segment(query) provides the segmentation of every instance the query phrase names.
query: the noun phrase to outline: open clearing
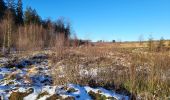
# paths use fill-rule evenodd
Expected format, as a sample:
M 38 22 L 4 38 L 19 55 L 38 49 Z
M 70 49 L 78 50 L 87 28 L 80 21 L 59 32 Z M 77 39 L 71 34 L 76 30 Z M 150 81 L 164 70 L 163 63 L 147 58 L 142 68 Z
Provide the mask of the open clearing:
M 66 48 L 59 51 L 63 52 L 55 52 L 51 50 L 23 53 L 14 53 L 8 56 L 4 56 L 0 57 L 0 94 L 2 99 L 8 100 L 18 100 L 18 98 L 26 100 L 45 100 L 62 99 L 73 100 L 71 99 L 81 100 L 85 97 L 87 100 L 96 99 L 100 99 L 104 100 L 106 99 L 127 100 L 135 98 L 141 100 L 148 98 L 153 99 L 163 98 L 168 99 L 170 89 L 169 85 L 170 78 L 169 55 L 169 51 L 162 53 L 151 53 L 146 51 L 146 48 L 124 48 L 117 44 L 96 44 L 93 46 L 84 46 L 73 48 Z M 155 65 L 153 69 L 149 59 L 152 59 L 152 63 Z

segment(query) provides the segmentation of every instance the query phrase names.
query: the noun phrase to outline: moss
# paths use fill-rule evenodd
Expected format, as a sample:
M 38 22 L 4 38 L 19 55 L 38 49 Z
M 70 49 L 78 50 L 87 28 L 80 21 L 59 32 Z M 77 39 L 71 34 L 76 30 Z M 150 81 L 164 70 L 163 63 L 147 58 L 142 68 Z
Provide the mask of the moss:
M 109 97 L 106 99 L 113 100 L 117 100 L 117 99 L 113 97 Z
M 45 92 L 40 93 L 37 97 L 37 99 L 39 99 L 44 96 L 47 95 L 49 95 L 49 93 L 45 91 Z
M 93 88 L 96 88 L 97 86 L 97 85 L 96 81 L 92 79 L 93 80 L 89 80 L 88 85 Z
M 53 95 L 47 98 L 46 100 L 57 100 L 55 99 L 62 100 L 75 100 L 75 98 L 74 97 L 70 97 L 70 96 L 63 99 L 62 96 L 61 96 L 58 94 L 53 94 Z
M 68 97 L 64 99 L 62 100 L 75 100 L 75 98 L 73 97 Z
M 9 74 L 8 79 L 9 80 L 13 80 L 17 78 L 17 75 L 15 74 Z
M 67 86 L 64 86 L 60 89 L 65 90 L 69 89 L 68 88 Z
M 69 88 L 67 92 L 70 93 L 76 92 L 79 91 L 73 88 Z
M 53 94 L 53 95 L 47 98 L 46 100 L 53 100 L 60 99 L 61 100 L 63 98 L 61 96 L 57 94 Z
M 98 93 L 96 93 L 92 91 L 88 92 L 88 93 L 91 97 L 93 100 L 104 100 L 108 99 L 106 96 Z
M 23 100 L 24 98 L 25 97 L 32 93 L 33 93 L 33 89 L 32 88 L 30 89 L 26 92 L 22 93 L 24 92 L 12 92 L 9 98 L 9 100 Z
M 96 92 L 100 93 L 103 91 L 99 90 Z
M 0 52 L 0 57 L 3 57 L 4 56 L 2 52 Z
M 7 84 L 9 85 L 13 85 L 15 83 L 12 81 Z

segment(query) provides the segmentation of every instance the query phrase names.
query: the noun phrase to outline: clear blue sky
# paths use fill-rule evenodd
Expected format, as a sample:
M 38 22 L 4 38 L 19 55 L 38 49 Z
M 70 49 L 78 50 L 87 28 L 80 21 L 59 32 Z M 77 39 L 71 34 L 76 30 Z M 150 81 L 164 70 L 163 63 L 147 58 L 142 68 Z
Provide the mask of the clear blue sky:
M 115 40 L 128 41 L 134 41 L 138 40 L 139 36 L 142 34 L 144 39 L 147 40 L 150 34 L 154 39 L 158 39 L 162 37 L 164 37 L 164 39 L 170 39 L 170 0 L 23 0 L 24 4 L 24 8 L 25 10 L 26 6 L 31 6 L 31 7 L 36 9 L 39 14 L 43 19 L 48 18 L 50 17 L 52 20 L 56 20 L 57 18 L 64 17 L 70 21 L 75 32 L 79 38 L 86 39 L 90 39 L 94 41 L 101 40 L 107 40 L 107 41 L 115 39 Z

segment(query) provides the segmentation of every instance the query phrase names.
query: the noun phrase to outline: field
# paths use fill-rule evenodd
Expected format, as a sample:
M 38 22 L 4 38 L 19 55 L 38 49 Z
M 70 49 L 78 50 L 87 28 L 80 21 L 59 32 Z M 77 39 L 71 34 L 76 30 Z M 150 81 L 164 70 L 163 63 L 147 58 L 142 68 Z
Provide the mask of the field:
M 125 43 L 93 43 L 93 45 L 84 45 L 76 47 L 68 47 L 58 48 L 51 50 L 32 51 L 22 52 L 14 52 L 7 56 L 1 55 L 0 60 L 0 95 L 2 99 L 9 100 L 51 100 L 61 99 L 70 100 L 81 100 L 84 98 L 88 99 L 103 100 L 109 99 L 118 100 L 161 100 L 159 99 L 166 100 L 170 99 L 170 51 L 167 49 L 168 45 L 161 51 L 149 51 L 147 45 L 146 47 L 147 42 L 143 44 L 127 42 Z
M 4 0 L 0 0 L 0 100 L 170 100 L 170 32 L 169 28 L 170 24 L 170 13 L 170 0 L 87 0 Z

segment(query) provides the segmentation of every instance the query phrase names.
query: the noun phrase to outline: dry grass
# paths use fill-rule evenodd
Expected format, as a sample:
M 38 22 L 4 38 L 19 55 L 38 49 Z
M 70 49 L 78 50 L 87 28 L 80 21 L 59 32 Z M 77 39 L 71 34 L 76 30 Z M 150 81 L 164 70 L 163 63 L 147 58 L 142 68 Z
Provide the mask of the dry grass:
M 60 35 L 52 39 L 51 44 L 52 48 L 52 54 L 50 51 L 51 68 L 51 72 L 53 79 L 54 85 L 61 85 L 69 83 L 73 83 L 83 85 L 88 85 L 92 87 L 96 87 L 100 86 L 104 87 L 108 89 L 114 90 L 119 93 L 131 96 L 131 99 L 137 99 L 139 98 L 143 100 L 147 99 L 148 100 L 166 100 L 170 94 L 170 52 L 167 45 L 167 41 L 164 42 L 165 46 L 160 46 L 160 42 L 153 42 L 154 46 L 153 50 L 149 50 L 148 43 L 143 43 L 139 45 L 139 43 L 95 43 L 92 45 L 84 45 L 77 47 L 77 43 L 75 43 L 75 46 L 69 47 L 68 42 L 64 38 L 64 36 Z M 36 72 L 36 69 L 32 68 L 28 73 Z M 42 43 L 36 42 L 38 43 L 32 47 L 42 47 L 37 45 Z M 15 77 L 15 74 L 10 76 L 11 78 Z M 21 48 L 24 48 L 24 46 L 20 44 Z M 55 94 L 52 98 L 56 98 Z M 35 39 L 35 42 L 40 40 Z
M 143 41 L 142 44 L 140 42 L 136 41 L 134 42 L 125 42 L 119 43 L 119 46 L 122 48 L 147 48 L 148 46 L 148 41 Z M 165 47 L 169 47 L 169 42 L 170 44 L 169 40 L 164 40 L 164 43 Z M 159 42 L 161 41 L 154 41 L 153 39 L 153 44 L 155 44 L 155 46 L 159 45 Z M 114 44 L 109 44 L 112 45 L 116 45 Z M 118 44 L 118 43 L 117 42 L 117 44 Z
M 101 86 L 105 87 L 109 89 L 113 89 L 120 93 L 131 95 L 133 99 L 138 99 L 135 97 L 140 97 L 143 99 L 167 99 L 170 94 L 170 81 L 169 77 L 170 69 L 170 57 L 168 51 L 164 52 L 148 52 L 147 49 L 143 51 L 137 48 L 128 48 L 130 49 L 122 48 L 117 45 L 115 46 L 107 44 L 99 45 L 98 44 L 94 46 L 84 46 L 65 50 L 62 56 L 60 54 L 60 60 L 57 56 L 52 58 L 53 60 L 52 69 L 54 81 L 54 84 L 60 84 L 73 83 L 93 86 L 91 87 Z
M 26 92 L 12 92 L 9 98 L 9 100 L 24 100 L 24 96 L 25 97 L 34 92 L 35 91 L 31 88 Z
M 149 53 L 145 54 L 141 53 L 133 54 L 132 57 L 130 71 L 130 80 L 124 83 L 125 87 L 137 96 L 141 96 L 141 98 L 146 99 L 157 99 L 155 100 L 164 99 L 168 99 L 168 98 L 170 91 L 170 86 L 169 82 L 170 82 L 169 76 L 170 76 L 168 73 L 170 72 L 169 67 L 170 69 L 170 57 L 168 53 L 164 52 L 159 53 L 151 52 L 153 53 Z

